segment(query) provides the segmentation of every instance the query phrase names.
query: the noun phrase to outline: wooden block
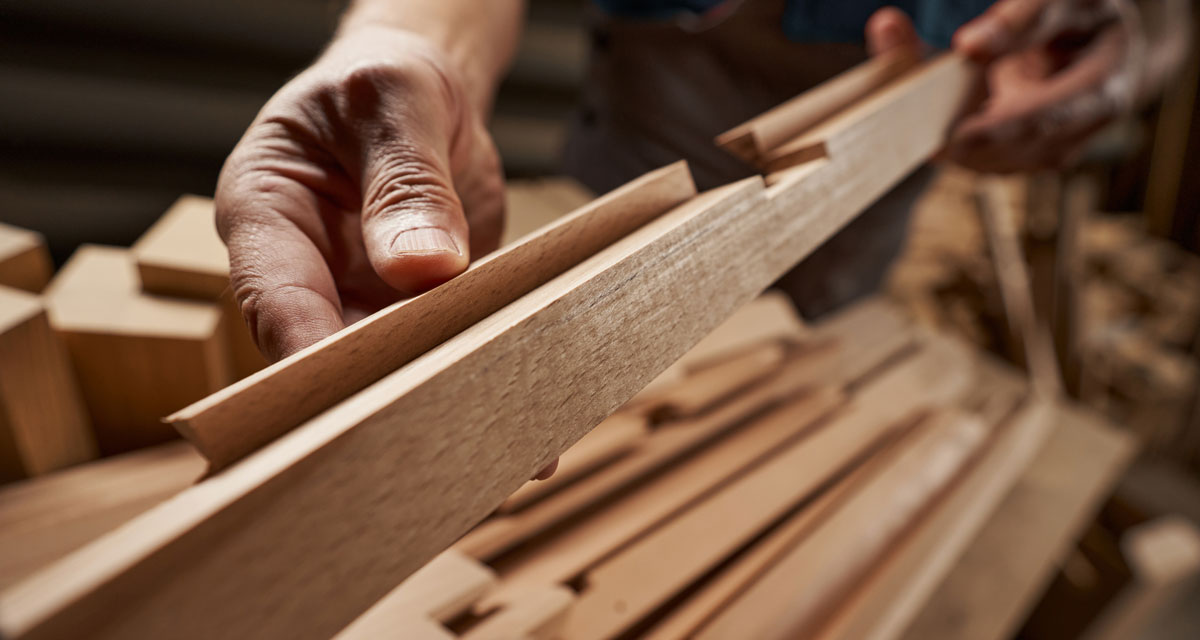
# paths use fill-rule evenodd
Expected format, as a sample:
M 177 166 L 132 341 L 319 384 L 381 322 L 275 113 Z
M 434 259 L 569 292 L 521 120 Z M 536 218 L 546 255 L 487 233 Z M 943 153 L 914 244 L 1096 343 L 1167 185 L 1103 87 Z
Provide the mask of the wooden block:
M 53 265 L 43 237 L 36 232 L 0 223 L 0 285 L 36 293 L 41 292 L 52 276 Z
M 215 304 L 147 296 L 141 293 L 135 265 L 128 250 L 86 244 L 75 253 L 48 288 L 46 298 L 51 325 L 67 344 L 101 452 L 110 454 L 161 442 L 177 436 L 160 418 L 224 386 L 229 381 L 229 362 L 221 311 Z
M 484 565 L 453 550 L 447 550 L 412 575 L 366 612 L 335 636 L 336 640 L 364 640 L 389 636 L 413 627 L 432 627 L 435 622 L 445 622 L 466 611 L 481 596 L 495 584 L 495 574 Z
M 204 468 L 203 458 L 187 443 L 175 442 L 124 455 L 107 458 L 41 477 L 0 488 L 0 589 L 5 589 L 80 547 L 85 545 L 190 485 L 200 476 Z
M 919 57 L 905 51 L 877 56 L 796 97 L 717 137 L 716 143 L 747 162 L 756 163 L 772 150 L 810 129 L 896 78 L 919 62 Z
M 842 597 L 937 494 L 941 492 L 985 441 L 986 430 L 979 421 L 962 414 L 938 414 L 906 438 L 890 461 L 841 503 L 831 506 L 831 511 L 797 547 L 778 559 L 774 567 L 703 628 L 696 638 L 756 637 L 808 637 L 829 613 L 829 607 Z
M 241 379 L 265 367 L 268 363 L 258 350 L 245 323 L 230 286 L 228 252 L 216 229 L 214 206 L 211 199 L 193 195 L 183 195 L 168 210 L 130 249 L 137 263 L 142 290 L 149 294 L 218 302 L 222 304 L 234 378 Z
M 0 482 L 39 475 L 93 458 L 97 455 L 96 445 L 66 349 L 50 326 L 42 302 L 37 296 L 0 285 Z
M 1109 492 L 1136 449 L 1131 435 L 1108 425 L 1091 414 L 1066 405 L 1057 405 L 1051 419 L 1052 431 L 1031 464 L 931 596 L 902 637 L 911 640 L 947 640 L 965 638 L 993 640 L 1012 637 L 1059 567 L 1059 562 Z
M 829 156 L 792 172 L 764 192 L 761 179 L 750 179 L 701 194 L 649 223 L 283 437 L 261 451 L 0 595 L 0 634 L 18 639 L 86 634 L 96 638 L 171 635 L 184 638 L 247 634 L 324 638 L 336 632 L 461 535 L 740 307 L 776 280 L 942 146 L 962 76 L 939 74 L 936 62 L 918 75 L 940 75 L 944 83 L 904 83 L 905 91 L 889 94 L 895 104 L 864 114 L 861 131 L 830 137 Z M 368 351 L 403 342 L 389 335 L 368 343 Z M 272 395 L 294 404 L 308 396 L 276 389 Z M 353 523 L 357 544 L 346 545 L 346 523 Z M 356 578 L 331 584 L 329 572 Z
M 137 267 L 143 290 L 151 294 L 210 300 L 218 300 L 229 287 L 229 262 L 228 251 L 217 233 L 213 201 L 209 198 L 184 194 L 168 210 L 131 248 Z
M 649 427 L 644 417 L 627 412 L 618 412 L 600 424 L 561 456 L 555 474 L 546 480 L 533 480 L 525 484 L 498 508 L 497 512 L 502 514 L 519 510 L 571 484 L 583 476 L 627 453 L 646 440 L 649 434 Z
M 1034 399 L 1016 415 L 996 425 L 989 425 L 988 443 L 979 456 L 912 531 L 893 546 L 873 570 L 837 608 L 818 636 L 823 639 L 882 639 L 899 637 L 919 612 L 925 602 L 1038 451 L 1050 429 L 1051 406 Z
M 427 293 L 396 304 L 173 415 L 170 420 L 219 468 L 226 466 L 474 324 L 696 193 L 686 164 L 676 163 L 635 180 L 537 233 L 475 262 L 466 273 Z

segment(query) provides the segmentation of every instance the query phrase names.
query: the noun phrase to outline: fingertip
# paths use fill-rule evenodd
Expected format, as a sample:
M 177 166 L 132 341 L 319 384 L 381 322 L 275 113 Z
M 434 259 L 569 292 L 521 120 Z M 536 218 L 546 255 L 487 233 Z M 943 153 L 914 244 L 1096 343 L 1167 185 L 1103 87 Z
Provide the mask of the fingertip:
M 386 254 L 375 261 L 375 268 L 379 276 L 390 286 L 404 293 L 413 295 L 426 291 L 443 283 L 462 273 L 468 266 L 469 258 L 463 241 L 444 229 L 433 227 L 404 230 L 393 238 Z
M 889 6 L 880 9 L 871 15 L 864 30 L 869 51 L 873 56 L 901 47 L 920 47 L 920 39 L 908 15 L 898 8 Z

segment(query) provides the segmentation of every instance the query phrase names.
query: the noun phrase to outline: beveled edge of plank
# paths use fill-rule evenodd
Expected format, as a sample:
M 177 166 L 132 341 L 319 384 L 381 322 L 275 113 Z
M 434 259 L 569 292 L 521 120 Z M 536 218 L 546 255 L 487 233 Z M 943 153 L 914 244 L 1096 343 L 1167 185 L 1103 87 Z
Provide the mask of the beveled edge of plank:
M 330 394 L 317 408 L 298 420 L 279 420 L 278 424 L 264 426 L 260 419 L 257 428 L 261 435 L 238 434 L 238 428 L 227 420 L 208 419 L 214 413 L 230 407 L 252 409 L 282 379 L 311 391 L 321 383 L 314 360 L 328 356 L 328 349 L 352 350 L 345 341 L 353 342 L 360 335 L 416 301 L 443 296 L 469 284 L 477 272 L 489 273 L 488 265 L 503 265 L 506 257 L 535 245 L 538 239 L 584 220 L 594 212 L 657 185 L 665 185 L 669 196 L 657 216 L 696 195 L 696 187 L 686 161 L 677 161 L 642 176 L 473 263 L 464 274 L 422 295 L 395 303 L 361 321 L 202 399 L 165 418 L 209 460 L 214 472 L 229 465 L 342 399 L 386 375 L 393 367 L 372 373 L 369 381 L 343 393 Z M 526 290 L 517 292 L 516 298 L 526 294 Z M 394 366 L 401 366 L 412 357 Z M 227 411 L 236 415 L 241 412 Z

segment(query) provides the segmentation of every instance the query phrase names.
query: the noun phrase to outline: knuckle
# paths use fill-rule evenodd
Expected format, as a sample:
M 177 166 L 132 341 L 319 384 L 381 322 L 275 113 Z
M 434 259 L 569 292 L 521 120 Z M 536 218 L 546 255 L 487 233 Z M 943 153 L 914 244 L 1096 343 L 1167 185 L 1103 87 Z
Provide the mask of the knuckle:
M 377 162 L 373 170 L 374 174 L 368 182 L 364 194 L 363 217 L 367 220 L 386 217 L 393 218 L 406 215 L 423 216 L 457 210 L 461 205 L 451 185 L 447 184 L 441 169 L 416 149 L 402 143 L 396 143 L 388 154 Z

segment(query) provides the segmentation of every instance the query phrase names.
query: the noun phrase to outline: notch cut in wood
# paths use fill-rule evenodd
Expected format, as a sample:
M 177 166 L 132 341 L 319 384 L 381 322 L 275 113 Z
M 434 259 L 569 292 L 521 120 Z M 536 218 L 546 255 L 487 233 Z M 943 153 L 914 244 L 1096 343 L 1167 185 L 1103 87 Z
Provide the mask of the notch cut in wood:
M 422 295 L 395 304 L 172 415 L 168 419 L 219 470 L 287 432 L 294 427 L 447 340 L 694 195 L 696 191 L 686 164 L 679 162 L 647 174 L 537 232 L 472 264 L 467 272 Z

